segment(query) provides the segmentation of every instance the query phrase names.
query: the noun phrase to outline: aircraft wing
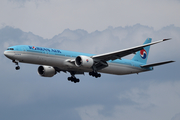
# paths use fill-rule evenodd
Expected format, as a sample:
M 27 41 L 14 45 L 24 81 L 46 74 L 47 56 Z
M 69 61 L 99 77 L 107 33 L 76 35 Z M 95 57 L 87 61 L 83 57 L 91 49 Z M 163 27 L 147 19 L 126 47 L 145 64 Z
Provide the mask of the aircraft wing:
M 166 39 L 161 40 L 146 44 L 130 48 L 117 51 L 107 53 L 103 54 L 99 54 L 99 55 L 92 56 L 93 59 L 97 60 L 106 61 L 118 59 L 122 59 L 121 58 L 130 54 L 136 53 L 138 51 L 142 50 L 144 47 L 152 45 L 165 41 L 170 40 L 170 38 Z
M 152 67 L 161 65 L 166 64 L 173 62 L 176 62 L 174 61 L 166 61 L 164 62 L 155 63 L 151 64 L 143 65 L 140 66 L 144 68 L 148 67 Z

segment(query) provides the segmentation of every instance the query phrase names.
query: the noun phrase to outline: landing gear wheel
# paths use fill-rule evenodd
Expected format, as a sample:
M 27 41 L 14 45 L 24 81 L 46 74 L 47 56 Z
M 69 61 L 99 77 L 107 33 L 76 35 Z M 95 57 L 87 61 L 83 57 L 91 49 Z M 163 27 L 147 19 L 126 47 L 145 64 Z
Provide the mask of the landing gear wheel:
M 96 75 L 99 77 L 101 77 L 101 74 Z
M 18 70 L 21 68 L 18 66 L 16 66 L 15 69 Z
M 89 72 L 89 75 L 92 76 L 92 72 Z
M 71 77 L 68 77 L 68 81 L 71 81 Z
M 76 79 L 75 82 L 80 82 L 80 80 L 78 79 Z
M 76 83 L 81 81 L 75 77 L 68 77 L 68 81 L 69 81 Z
M 79 82 L 80 82 L 80 80 L 75 78 L 72 82 L 76 83 Z
M 100 75 L 102 74 L 100 74 L 96 72 L 89 72 L 89 75 L 97 78 L 102 76 Z

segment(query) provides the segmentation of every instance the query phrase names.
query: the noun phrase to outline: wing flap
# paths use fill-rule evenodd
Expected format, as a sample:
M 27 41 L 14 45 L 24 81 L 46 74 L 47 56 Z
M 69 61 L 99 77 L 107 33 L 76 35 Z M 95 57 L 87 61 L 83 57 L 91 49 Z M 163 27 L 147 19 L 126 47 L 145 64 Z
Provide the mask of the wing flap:
M 164 61 L 166 62 L 153 63 L 153 64 L 142 65 L 140 66 L 144 68 L 147 67 L 152 67 L 161 65 L 171 63 L 176 61 Z

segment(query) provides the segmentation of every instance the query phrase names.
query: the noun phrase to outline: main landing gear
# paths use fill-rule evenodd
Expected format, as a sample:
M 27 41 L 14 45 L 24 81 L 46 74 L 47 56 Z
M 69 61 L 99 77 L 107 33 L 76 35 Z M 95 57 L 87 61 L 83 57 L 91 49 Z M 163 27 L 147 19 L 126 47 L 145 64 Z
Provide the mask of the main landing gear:
M 72 72 L 69 71 L 71 75 L 71 77 L 68 77 L 68 81 L 70 81 L 76 83 L 80 82 L 80 80 L 75 77 L 76 72 L 72 71 L 74 72 L 70 71 Z M 95 71 L 91 71 L 93 72 L 89 72 L 89 75 L 95 77 L 96 78 L 101 77 L 101 74 L 100 74 Z
M 17 65 L 15 68 L 17 70 L 21 69 L 20 68 L 20 66 L 19 66 L 17 61 L 13 60 L 11 61 Z
M 101 75 L 101 74 L 98 73 L 93 71 L 94 72 L 89 72 L 89 75 L 97 78 L 102 76 Z
M 73 72 L 69 72 L 71 73 L 71 77 L 68 77 L 68 81 L 69 81 L 76 83 L 81 81 L 75 77 L 75 73 Z
M 88 73 L 90 74 L 88 75 L 95 77 L 96 78 L 101 77 L 101 73 L 100 75 L 97 71 L 97 68 L 94 66 L 92 66 L 93 71 Z

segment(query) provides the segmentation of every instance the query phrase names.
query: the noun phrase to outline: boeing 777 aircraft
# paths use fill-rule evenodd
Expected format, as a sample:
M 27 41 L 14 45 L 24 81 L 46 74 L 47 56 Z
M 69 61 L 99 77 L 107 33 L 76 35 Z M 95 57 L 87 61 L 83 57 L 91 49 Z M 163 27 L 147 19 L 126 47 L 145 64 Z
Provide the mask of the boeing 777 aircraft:
M 137 73 L 154 70 L 153 69 L 153 67 L 156 66 L 173 62 L 175 61 L 170 61 L 162 62 L 151 64 L 146 64 L 149 52 L 150 46 L 164 41 L 171 40 L 169 39 L 165 39 L 154 42 L 151 43 L 152 38 L 147 38 L 143 45 L 141 45 L 134 47 L 126 49 L 116 51 L 98 55 L 82 53 L 62 50 L 49 48 L 40 47 L 28 45 L 20 45 L 9 47 L 5 52 L 4 50 L 4 55 L 10 59 L 17 65 L 15 70 L 19 70 L 20 68 L 18 64 L 20 62 L 25 63 L 36 64 L 40 65 L 38 68 L 38 72 L 40 76 L 47 77 L 51 77 L 61 71 L 65 72 L 69 72 L 71 75 L 71 77 L 68 77 L 68 80 L 75 83 L 81 81 L 74 76 L 77 74 L 84 74 L 85 72 L 89 72 L 89 75 L 97 78 L 102 76 L 101 75 L 100 73 L 106 73 L 110 74 L 121 75 Z M 135 54 L 133 58 L 130 60 L 121 58 L 130 54 Z

